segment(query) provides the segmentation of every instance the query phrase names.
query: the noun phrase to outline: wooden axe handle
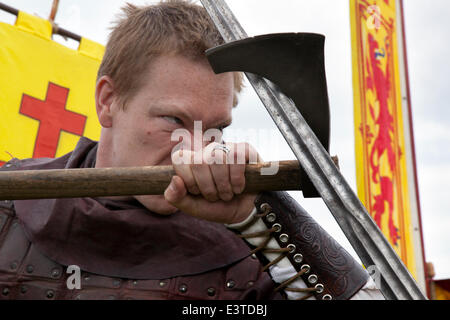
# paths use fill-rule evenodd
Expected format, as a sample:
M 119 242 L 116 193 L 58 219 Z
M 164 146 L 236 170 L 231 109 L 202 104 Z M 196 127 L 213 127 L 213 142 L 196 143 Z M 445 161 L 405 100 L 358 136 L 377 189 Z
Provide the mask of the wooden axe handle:
M 145 195 L 162 195 L 169 184 L 175 172 L 172 166 L 155 166 L 151 167 L 135 167 L 95 169 L 91 168 L 81 169 L 46 170 L 14 171 L 0 172 L 0 200 L 50 199 L 59 198 L 97 197 L 116 196 Z M 246 166 L 246 186 L 245 193 L 257 193 L 264 191 L 301 190 L 301 173 L 298 161 L 282 161 L 274 163 L 270 162 Z M 261 175 L 261 169 L 272 167 L 279 165 L 279 171 L 274 175 Z

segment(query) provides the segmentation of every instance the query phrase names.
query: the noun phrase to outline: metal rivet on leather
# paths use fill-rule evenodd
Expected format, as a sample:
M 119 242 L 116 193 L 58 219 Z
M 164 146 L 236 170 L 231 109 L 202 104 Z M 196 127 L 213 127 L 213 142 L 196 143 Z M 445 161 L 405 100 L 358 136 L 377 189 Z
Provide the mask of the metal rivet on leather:
M 85 281 L 89 281 L 90 279 L 89 275 L 85 275 L 84 279 Z
M 114 279 L 113 282 L 113 286 L 116 287 L 120 287 L 122 281 L 119 279 Z
M 275 224 L 271 227 L 275 228 L 275 232 L 277 232 L 277 233 L 281 231 L 282 227 L 280 224 Z
M 5 296 L 9 295 L 10 291 L 11 290 L 7 287 L 5 287 L 2 291 L 2 295 Z
M 46 295 L 47 298 L 50 299 L 54 298 L 55 293 L 54 292 L 53 290 L 47 290 Z
M 256 254 L 252 254 L 251 257 L 252 259 L 257 260 L 257 258 Z
M 234 280 L 229 280 L 228 282 L 227 280 L 226 287 L 230 289 L 235 287 L 236 284 Z
M 30 274 L 33 273 L 34 269 L 35 268 L 31 265 L 28 265 L 26 268 L 26 272 Z
M 16 270 L 18 267 L 18 263 L 16 262 L 12 262 L 10 265 L 10 269 L 12 270 Z
M 135 280 L 132 282 L 135 287 L 138 283 L 138 282 L 139 281 Z
M 20 291 L 23 295 L 24 294 L 28 291 L 28 287 L 24 285 L 20 287 Z
M 211 287 L 212 288 L 208 288 L 207 291 L 208 296 L 214 296 L 216 292 L 216 289 Z
M 322 299 L 323 300 L 332 300 L 332 296 L 328 294 L 327 294 L 323 296 Z
M 61 274 L 61 270 L 56 268 L 52 270 L 51 274 L 52 278 L 58 278 Z
M 290 244 L 286 247 L 289 249 L 289 253 L 294 253 L 296 249 L 296 246 L 294 244 Z
M 324 288 L 324 287 L 323 285 L 319 283 L 320 284 L 318 284 L 314 287 L 317 289 L 317 293 L 319 293 L 319 294 L 323 292 Z
M 272 209 L 270 205 L 267 203 L 263 203 L 262 205 L 261 203 L 260 209 L 264 212 L 266 212 Z
M 183 284 L 181 286 L 180 284 L 179 291 L 182 293 L 186 293 L 188 289 L 187 285 Z
M 306 265 L 302 265 L 301 269 L 304 270 L 305 270 L 305 274 L 309 273 L 309 272 L 311 268 L 309 265 L 305 264 Z
M 159 284 L 160 287 L 165 287 L 167 283 L 164 281 L 160 281 Z
M 271 214 L 267 215 L 266 219 L 269 223 L 273 223 L 276 219 L 276 217 L 275 213 L 269 213 Z
M 249 281 L 247 284 L 248 289 L 249 288 L 253 286 L 254 284 L 254 282 L 253 281 Z
M 287 243 L 289 240 L 289 236 L 286 234 L 281 234 L 279 238 L 282 243 Z
M 293 258 L 296 263 L 301 263 L 303 261 L 303 257 L 302 254 L 295 254 Z
M 309 276 L 308 279 L 309 283 L 311 284 L 315 284 L 318 280 L 318 279 L 317 275 L 313 274 Z

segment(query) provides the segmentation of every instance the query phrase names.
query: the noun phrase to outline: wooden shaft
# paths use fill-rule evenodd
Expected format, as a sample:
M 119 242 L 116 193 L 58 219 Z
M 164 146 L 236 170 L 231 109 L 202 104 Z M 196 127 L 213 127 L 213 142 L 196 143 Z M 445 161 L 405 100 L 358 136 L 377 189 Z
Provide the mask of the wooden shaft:
M 92 169 L 35 170 L 25 171 L 10 171 L 0 172 L 0 200 L 15 200 L 38 199 L 93 197 L 143 195 L 159 195 L 163 194 L 175 172 L 172 166 L 157 166 L 153 167 L 139 167 Z M 246 166 L 246 186 L 245 193 L 256 193 L 264 191 L 301 190 L 301 173 L 298 161 L 282 161 L 278 162 L 279 169 L 276 175 L 261 175 L 261 168 L 274 167 L 277 163 L 265 163 Z
M 59 0 L 53 0 L 51 12 L 49 16 L 49 20 L 53 22 L 55 20 L 57 12 L 58 12 L 59 2 Z

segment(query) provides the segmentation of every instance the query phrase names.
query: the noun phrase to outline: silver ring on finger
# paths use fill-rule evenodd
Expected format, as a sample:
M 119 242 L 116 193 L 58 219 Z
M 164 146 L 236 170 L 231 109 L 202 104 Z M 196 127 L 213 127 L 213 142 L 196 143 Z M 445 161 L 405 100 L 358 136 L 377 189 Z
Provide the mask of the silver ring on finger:
M 213 150 L 220 150 L 226 153 L 227 154 L 229 154 L 231 151 L 226 145 L 222 144 L 218 144 L 214 146 Z

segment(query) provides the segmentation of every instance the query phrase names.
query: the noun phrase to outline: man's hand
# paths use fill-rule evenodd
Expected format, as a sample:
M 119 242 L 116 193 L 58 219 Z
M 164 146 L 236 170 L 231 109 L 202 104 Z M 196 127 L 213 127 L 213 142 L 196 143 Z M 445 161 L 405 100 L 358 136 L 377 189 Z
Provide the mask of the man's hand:
M 175 152 L 172 156 L 173 165 L 177 175 L 173 177 L 171 182 L 164 194 L 166 201 L 185 213 L 195 217 L 215 222 L 230 224 L 238 223 L 244 221 L 252 211 L 254 207 L 255 194 L 242 194 L 245 188 L 245 167 L 250 160 L 260 162 L 261 160 L 255 149 L 247 143 L 236 144 L 232 143 L 226 145 L 230 149 L 229 153 L 219 148 L 217 143 L 212 143 L 203 149 L 203 153 L 183 150 Z

